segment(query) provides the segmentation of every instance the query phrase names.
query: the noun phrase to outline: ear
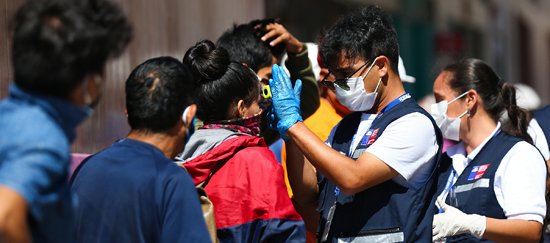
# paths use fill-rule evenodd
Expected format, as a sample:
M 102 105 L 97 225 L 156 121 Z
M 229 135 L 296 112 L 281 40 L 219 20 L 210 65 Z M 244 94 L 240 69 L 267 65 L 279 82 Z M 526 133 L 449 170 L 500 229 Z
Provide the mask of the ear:
M 385 56 L 381 55 L 383 56 L 379 56 L 376 60 L 375 66 L 379 67 L 378 68 L 378 71 L 379 77 L 385 77 L 388 72 L 390 68 L 390 63 L 389 59 Z
M 243 117 L 244 111 L 245 113 L 246 106 L 244 101 L 243 100 L 239 100 L 237 106 L 237 112 L 236 117 L 237 115 L 236 119 L 237 118 Z
M 249 66 L 245 63 L 242 63 L 243 66 L 247 67 Z
M 467 109 L 471 111 L 472 113 L 475 109 L 474 108 L 479 102 L 479 96 L 476 90 L 470 89 L 466 95 L 466 103 Z

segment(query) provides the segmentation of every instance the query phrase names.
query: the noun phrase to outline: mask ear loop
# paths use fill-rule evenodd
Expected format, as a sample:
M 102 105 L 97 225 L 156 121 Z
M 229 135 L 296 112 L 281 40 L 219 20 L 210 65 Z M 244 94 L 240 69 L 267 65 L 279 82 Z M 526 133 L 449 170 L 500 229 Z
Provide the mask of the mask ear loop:
M 185 126 L 187 126 L 187 121 L 186 116 L 189 110 L 190 106 L 188 106 L 184 111 L 182 116 L 182 120 Z
M 373 61 L 371 65 L 365 74 L 362 78 L 364 79 L 366 77 L 373 67 L 378 58 L 377 56 Z M 379 81 L 376 87 L 374 92 L 377 92 L 377 88 L 378 89 L 381 82 L 382 76 L 379 80 Z
M 447 104 L 449 104 L 465 96 L 469 91 L 467 91 L 465 92 L 454 99 Z

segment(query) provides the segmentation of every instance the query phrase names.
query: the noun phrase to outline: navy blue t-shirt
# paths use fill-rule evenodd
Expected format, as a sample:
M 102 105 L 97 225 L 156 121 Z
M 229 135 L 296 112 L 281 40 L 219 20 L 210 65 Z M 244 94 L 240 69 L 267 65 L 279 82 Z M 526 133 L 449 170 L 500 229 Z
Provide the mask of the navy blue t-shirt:
M 157 148 L 149 144 L 130 139 L 125 139 L 96 154 L 85 162 L 73 179 L 72 189 L 78 195 L 78 206 L 76 212 L 76 230 L 77 242 L 93 242 L 112 243 L 129 242 L 135 243 L 144 242 L 211 242 L 202 213 L 198 196 L 191 178 L 186 171 L 178 167 Z

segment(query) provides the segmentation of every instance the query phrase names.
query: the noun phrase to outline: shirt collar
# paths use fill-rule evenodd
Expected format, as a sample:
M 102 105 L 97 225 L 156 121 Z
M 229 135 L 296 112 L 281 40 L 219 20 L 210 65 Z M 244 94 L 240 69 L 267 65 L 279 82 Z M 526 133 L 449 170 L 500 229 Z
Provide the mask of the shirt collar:
M 14 99 L 23 100 L 41 107 L 46 113 L 60 125 L 60 126 L 71 143 L 75 139 L 76 135 L 75 129 L 88 115 L 85 108 L 77 106 L 67 101 L 60 98 L 26 90 L 13 83 L 10 86 L 10 92 L 9 97 Z
M 501 123 L 497 121 L 497 125 L 493 132 L 478 146 L 469 154 L 467 156 L 464 142 L 462 141 L 458 144 L 447 147 L 447 152 L 448 156 L 452 158 L 453 162 L 453 167 L 458 174 L 461 174 L 465 167 L 473 160 L 488 141 L 500 132 Z

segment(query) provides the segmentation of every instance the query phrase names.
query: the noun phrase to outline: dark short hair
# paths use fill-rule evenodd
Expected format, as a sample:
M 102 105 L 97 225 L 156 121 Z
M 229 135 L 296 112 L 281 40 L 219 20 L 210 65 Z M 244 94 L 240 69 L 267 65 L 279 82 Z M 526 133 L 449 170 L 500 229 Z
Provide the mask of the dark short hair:
M 81 83 L 87 74 L 102 72 L 106 62 L 109 58 L 120 54 L 131 40 L 132 32 L 131 25 L 117 5 L 107 0 L 31 0 L 21 7 L 17 12 L 13 21 L 13 63 L 15 74 L 15 83 L 19 86 L 26 89 L 60 97 L 66 98 L 72 90 Z
M 261 20 L 254 20 L 247 24 L 235 25 L 231 28 L 225 31 L 222 36 L 218 40 L 216 45 L 225 49 L 229 52 L 232 61 L 240 63 L 245 63 L 255 72 L 264 67 L 271 65 L 273 57 L 280 58 L 284 52 L 285 48 L 285 43 L 280 43 L 275 46 L 270 46 L 269 43 L 276 38 L 274 37 L 263 42 L 260 38 L 268 32 L 265 28 L 265 26 L 272 23 L 276 23 L 275 19 L 263 19 Z
M 195 96 L 197 107 L 197 117 L 206 123 L 220 120 L 231 119 L 236 113 L 237 101 L 242 100 L 248 105 L 259 96 L 259 80 L 253 71 L 239 63 L 230 60 L 229 53 L 223 47 L 216 47 L 210 40 L 203 40 L 192 47 L 186 52 L 183 61 L 190 69 L 197 86 Z
M 128 115 L 128 122 L 133 130 L 146 130 L 156 133 L 164 133 L 175 126 L 182 117 L 184 110 L 193 103 L 193 94 L 195 87 L 192 77 L 187 67 L 178 60 L 171 57 L 160 57 L 148 60 L 136 67 L 129 76 L 126 82 L 126 104 Z
M 361 59 L 371 61 L 378 56 L 384 55 L 390 60 L 391 68 L 398 75 L 398 68 L 399 49 L 396 31 L 389 15 L 382 11 L 380 7 L 371 4 L 370 6 L 350 12 L 339 19 L 328 31 L 321 39 L 322 41 L 319 46 L 319 50 L 323 64 L 335 67 L 339 67 L 342 56 L 346 59 Z

